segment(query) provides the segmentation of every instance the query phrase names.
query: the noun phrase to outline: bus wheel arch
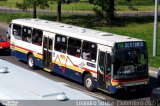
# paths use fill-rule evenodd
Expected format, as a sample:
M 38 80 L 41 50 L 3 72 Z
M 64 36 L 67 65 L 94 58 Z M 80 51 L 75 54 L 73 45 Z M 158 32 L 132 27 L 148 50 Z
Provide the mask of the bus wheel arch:
M 34 69 L 35 67 L 35 63 L 33 54 L 29 52 L 27 55 L 27 62 L 30 69 Z
M 95 90 L 94 89 L 94 81 L 93 77 L 91 73 L 87 71 L 85 71 L 82 76 L 83 76 L 82 79 L 83 77 L 83 81 L 82 81 L 84 86 L 86 90 L 91 91 Z

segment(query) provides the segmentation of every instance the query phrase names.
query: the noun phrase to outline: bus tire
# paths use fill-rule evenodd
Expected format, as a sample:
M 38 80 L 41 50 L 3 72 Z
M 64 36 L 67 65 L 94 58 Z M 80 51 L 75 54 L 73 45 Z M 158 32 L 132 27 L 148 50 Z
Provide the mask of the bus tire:
M 34 59 L 33 55 L 29 55 L 28 58 L 28 64 L 29 68 L 33 70 L 35 67 Z
M 86 74 L 84 77 L 83 83 L 86 90 L 90 91 L 90 92 L 94 90 L 93 83 L 93 81 L 94 83 L 93 78 L 91 74 Z

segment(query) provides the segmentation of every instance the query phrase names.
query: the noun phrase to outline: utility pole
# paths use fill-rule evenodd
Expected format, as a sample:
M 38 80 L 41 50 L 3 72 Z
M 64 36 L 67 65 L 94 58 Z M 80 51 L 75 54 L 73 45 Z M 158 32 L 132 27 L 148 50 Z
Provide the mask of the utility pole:
M 157 54 L 157 41 L 158 27 L 158 21 L 157 23 L 158 19 L 158 6 L 159 0 L 155 0 L 155 10 L 154 23 L 154 32 L 153 45 L 153 56 L 155 57 Z

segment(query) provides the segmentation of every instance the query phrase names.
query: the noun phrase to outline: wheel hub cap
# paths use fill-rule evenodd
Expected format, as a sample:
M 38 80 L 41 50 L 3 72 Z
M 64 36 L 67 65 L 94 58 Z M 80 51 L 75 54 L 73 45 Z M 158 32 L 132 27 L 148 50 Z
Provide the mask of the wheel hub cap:
M 33 59 L 31 58 L 29 58 L 29 66 L 31 66 L 32 68 L 33 64 Z
M 89 88 L 91 86 L 92 82 L 90 78 L 89 78 L 87 79 L 86 80 L 86 86 Z

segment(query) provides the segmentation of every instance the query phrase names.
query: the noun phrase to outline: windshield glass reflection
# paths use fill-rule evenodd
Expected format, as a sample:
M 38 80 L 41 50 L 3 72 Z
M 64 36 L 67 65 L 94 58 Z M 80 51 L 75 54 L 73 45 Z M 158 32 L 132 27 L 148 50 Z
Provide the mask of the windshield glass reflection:
M 147 74 L 148 68 L 148 57 L 147 50 L 138 48 L 137 49 L 131 50 L 119 50 L 115 52 L 115 60 L 113 66 L 114 64 L 114 79 L 129 78 L 133 78 L 133 76 L 136 77 L 140 76 L 144 74 Z

